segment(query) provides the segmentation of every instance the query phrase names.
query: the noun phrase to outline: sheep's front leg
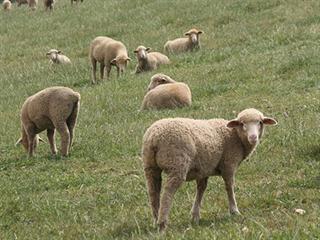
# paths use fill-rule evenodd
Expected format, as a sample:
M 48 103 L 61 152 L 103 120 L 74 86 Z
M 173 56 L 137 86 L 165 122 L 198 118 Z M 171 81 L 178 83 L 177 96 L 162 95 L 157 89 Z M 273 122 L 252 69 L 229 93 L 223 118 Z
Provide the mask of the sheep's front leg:
M 200 215 L 200 211 L 201 203 L 203 196 L 205 190 L 207 186 L 208 178 L 204 178 L 202 179 L 196 180 L 197 184 L 197 189 L 195 199 L 191 212 L 192 217 L 192 221 L 198 224 L 199 223 Z
M 230 213 L 236 215 L 240 215 L 240 213 L 238 209 L 237 204 L 235 197 L 234 188 L 234 181 L 235 175 L 234 171 L 232 171 L 228 172 L 222 173 L 223 180 L 224 180 L 227 193 L 228 196 L 229 206 Z
M 117 76 L 119 79 L 120 75 L 120 69 L 121 68 L 117 67 Z
M 109 79 L 111 70 L 111 65 L 110 64 L 106 64 L 105 66 L 107 74 L 107 79 Z
M 100 77 L 102 81 L 104 77 L 104 72 L 105 66 L 102 62 L 100 65 Z
M 96 82 L 96 75 L 97 61 L 96 60 L 92 58 L 91 60 L 92 66 L 92 83 L 95 84 Z
M 47 135 L 50 146 L 51 152 L 54 156 L 55 155 L 57 154 L 57 150 L 55 142 L 55 136 L 54 138 L 55 133 L 55 129 L 47 129 Z
M 32 133 L 34 132 L 29 132 L 28 135 L 28 149 L 29 157 L 33 157 L 35 149 L 36 141 L 36 134 Z

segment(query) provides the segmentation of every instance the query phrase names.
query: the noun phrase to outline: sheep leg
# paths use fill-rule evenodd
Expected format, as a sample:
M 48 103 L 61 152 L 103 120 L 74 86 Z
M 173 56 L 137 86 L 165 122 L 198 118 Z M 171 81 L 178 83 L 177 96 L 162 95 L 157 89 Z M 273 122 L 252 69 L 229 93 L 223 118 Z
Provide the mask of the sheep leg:
M 176 174 L 171 174 L 169 175 L 164 187 L 164 191 L 162 197 L 161 197 L 159 213 L 158 223 L 159 231 L 163 233 L 165 229 L 168 221 L 168 217 L 172 203 L 173 198 L 175 193 L 185 180 L 185 177 L 182 177 L 180 172 Z
M 105 66 L 102 62 L 100 65 L 100 77 L 102 81 L 104 77 L 104 72 Z
M 146 167 L 144 170 L 147 183 L 148 192 L 150 204 L 152 209 L 153 216 L 155 221 L 155 223 L 157 223 L 160 204 L 160 200 L 161 184 L 162 180 L 161 175 L 162 170 L 160 168 L 156 167 Z
M 117 76 L 119 79 L 120 75 L 120 69 L 121 68 L 117 67 Z
M 55 135 L 55 129 L 47 129 L 47 136 L 49 141 L 51 152 L 54 155 L 58 154 L 57 153 L 57 149 L 56 147 L 54 135 Z
M 96 60 L 92 58 L 91 60 L 92 66 L 92 83 L 95 84 L 96 82 L 96 75 L 97 61 Z
M 67 125 L 66 122 L 61 122 L 55 125 L 55 126 L 61 137 L 61 152 L 62 156 L 67 156 L 68 154 L 69 147 L 70 143 L 70 133 Z
M 36 134 L 33 132 L 28 132 L 28 149 L 29 157 L 33 157 L 36 143 Z
M 107 78 L 108 80 L 110 76 L 111 67 L 108 63 L 108 65 L 104 65 L 106 66 Z
M 228 173 L 223 173 L 222 176 L 225 183 L 225 185 L 228 197 L 229 205 L 229 209 L 230 213 L 236 215 L 240 215 L 240 213 L 238 209 L 237 204 L 235 197 L 234 188 L 234 172 L 230 172 Z
M 79 110 L 79 106 L 80 106 L 79 102 L 77 103 L 76 103 L 74 108 L 71 114 L 67 120 L 67 125 L 69 130 L 70 136 L 70 141 L 69 148 L 70 150 L 73 140 L 74 132 L 74 128 L 76 123 L 77 117 Z
M 192 221 L 198 224 L 199 223 L 200 215 L 200 211 L 201 203 L 205 189 L 206 189 L 208 180 L 208 176 L 207 178 L 199 179 L 196 180 L 197 184 L 197 190 L 194 203 L 191 211 L 192 219 Z

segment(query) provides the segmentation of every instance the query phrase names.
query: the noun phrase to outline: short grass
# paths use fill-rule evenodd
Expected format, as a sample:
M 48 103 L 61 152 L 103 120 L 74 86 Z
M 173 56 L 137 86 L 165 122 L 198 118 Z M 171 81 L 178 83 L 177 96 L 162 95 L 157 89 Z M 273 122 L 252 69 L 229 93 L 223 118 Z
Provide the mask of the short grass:
M 25 5 L 19 8 L 15 6 L 10 13 L 0 12 L 0 194 L 0 239 L 144 239 L 161 238 L 153 226 L 140 156 L 141 140 L 144 132 L 151 123 L 164 117 L 223 118 L 231 119 L 241 110 L 248 107 L 255 107 L 280 121 L 278 126 L 267 129 L 264 140 L 249 161 L 243 162 L 238 172 L 236 193 L 242 217 L 229 217 L 226 195 L 221 178 L 211 178 L 205 195 L 200 224 L 196 226 L 190 223 L 189 214 L 195 189 L 195 182 L 186 183 L 177 193 L 170 216 L 170 223 L 166 239 L 318 239 L 320 235 L 320 96 L 320 19 L 319 15 L 320 1 L 280 0 L 160 0 L 84 0 L 83 4 L 71 8 L 69 1 L 59 0 L 53 13 L 43 11 L 42 0 L 38 11 L 32 12 Z M 35 158 L 28 159 L 23 149 L 13 146 L 20 133 L 19 110 L 26 97 L 46 87 L 55 85 L 68 86 L 80 92 L 82 99 L 79 120 L 76 130 L 76 138 L 70 157 L 65 159 L 50 156 L 48 144 L 41 144 Z M 203 49 L 196 53 L 171 56 L 172 64 L 158 70 L 190 85 L 193 93 L 193 106 L 182 110 L 138 112 L 147 85 L 154 72 L 136 76 L 132 74 L 136 62 L 132 53 L 135 47 L 142 44 L 161 51 L 166 40 L 181 36 L 190 27 L 197 27 L 205 32 L 202 36 Z M 123 77 L 117 80 L 113 69 L 112 79 L 94 86 L 90 84 L 90 67 L 88 59 L 88 47 L 91 40 L 98 35 L 105 35 L 124 41 L 133 60 Z M 49 68 L 45 53 L 52 48 L 59 48 L 73 60 L 73 66 Z M 296 215 L 294 208 L 301 208 L 306 211 L 306 215 Z

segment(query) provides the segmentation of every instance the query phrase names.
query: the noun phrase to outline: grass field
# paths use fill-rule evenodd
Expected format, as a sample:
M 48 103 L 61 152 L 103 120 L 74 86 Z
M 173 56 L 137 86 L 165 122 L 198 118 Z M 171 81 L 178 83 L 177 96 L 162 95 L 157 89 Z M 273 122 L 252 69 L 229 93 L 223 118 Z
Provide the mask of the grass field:
M 236 178 L 236 195 L 242 216 L 231 217 L 228 212 L 226 195 L 222 178 L 212 177 L 205 195 L 202 210 L 202 218 L 198 226 L 190 224 L 190 211 L 195 191 L 195 182 L 187 183 L 177 192 L 171 213 L 166 239 L 320 239 L 320 79 L 320 1 L 282 0 L 160 0 L 86 0 L 81 4 L 72 8 L 69 1 L 59 0 L 53 13 L 45 12 L 41 1 L 37 11 L 33 12 L 25 6 L 18 8 L 14 4 L 12 12 L 0 14 L 0 239 L 154 239 L 161 238 L 153 224 L 148 201 L 140 154 L 142 136 L 147 127 L 156 120 L 167 117 L 215 118 L 220 117 L 231 119 L 240 111 L 248 107 L 254 107 L 278 120 L 279 126 L 268 128 L 263 141 L 249 160 L 242 163 Z M 20 135 L 19 110 L 25 98 L 46 87 L 57 85 L 69 86 L 81 93 L 81 107 L 74 145 L 69 158 L 51 157 L 48 144 L 41 144 L 34 158 L 29 159 L 23 149 L 13 145 Z M 136 62 L 133 52 L 134 48 L 142 44 L 161 52 L 166 40 L 178 37 L 194 26 L 204 31 L 201 39 L 203 49 L 197 52 L 170 57 L 173 63 L 158 70 L 178 80 L 188 83 L 193 93 L 193 104 L 191 108 L 177 110 L 138 112 L 145 91 L 153 72 L 136 76 L 132 74 Z M 90 82 L 90 65 L 88 59 L 89 42 L 98 35 L 104 35 L 123 41 L 127 47 L 132 61 L 123 77 L 117 80 L 114 69 L 110 80 L 93 86 Z M 73 66 L 49 68 L 45 53 L 52 48 L 61 49 L 73 62 Z M 294 212 L 295 207 L 307 211 L 303 216 Z

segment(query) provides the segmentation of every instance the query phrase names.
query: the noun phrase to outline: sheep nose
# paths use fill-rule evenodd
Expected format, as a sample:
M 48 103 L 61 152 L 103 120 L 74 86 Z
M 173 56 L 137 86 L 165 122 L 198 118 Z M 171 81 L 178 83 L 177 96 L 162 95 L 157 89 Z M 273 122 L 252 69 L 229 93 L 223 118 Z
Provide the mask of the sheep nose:
M 257 135 L 250 135 L 249 138 L 250 141 L 253 142 L 257 142 L 258 138 Z

